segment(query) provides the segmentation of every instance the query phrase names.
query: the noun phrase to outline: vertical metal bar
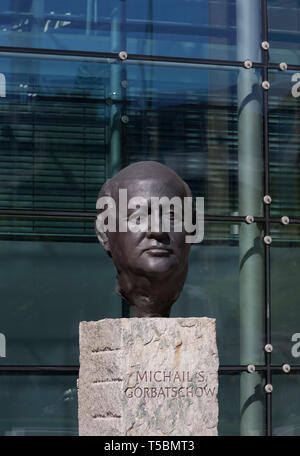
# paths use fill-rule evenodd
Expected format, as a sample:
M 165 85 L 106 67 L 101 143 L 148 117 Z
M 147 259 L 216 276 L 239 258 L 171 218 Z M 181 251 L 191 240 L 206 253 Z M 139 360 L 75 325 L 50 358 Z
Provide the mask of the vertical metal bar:
M 264 93 L 263 103 L 264 107 L 263 114 L 263 119 L 264 171 L 264 191 L 265 195 L 270 195 L 269 161 L 269 136 L 268 113 L 268 92 L 266 89 Z M 271 344 L 271 311 L 270 288 L 270 246 L 266 244 L 265 249 L 265 344 Z M 266 432 L 268 436 L 272 436 L 272 394 L 266 394 Z M 268 21 L 267 0 L 262 0 L 262 41 L 268 41 Z M 265 353 L 266 375 L 266 384 L 272 384 L 271 363 L 271 353 Z M 265 235 L 270 235 L 270 206 L 266 204 L 264 206 L 265 228 Z M 263 72 L 263 79 L 268 82 L 268 51 L 263 51 L 263 63 L 264 67 Z
M 117 60 L 110 64 L 111 71 L 110 74 L 110 97 L 112 102 L 110 112 L 110 142 L 109 165 L 108 169 L 109 176 L 115 175 L 121 168 L 121 87 L 121 62 Z M 111 30 L 111 51 L 114 53 L 118 53 L 123 50 L 122 33 L 122 8 L 125 2 L 121 0 L 114 0 L 113 3 L 114 7 L 112 11 Z
M 238 116 L 239 170 L 239 215 L 261 215 L 262 209 L 263 185 L 262 128 L 261 116 L 262 110 L 262 103 L 260 74 L 254 69 L 241 69 L 238 79 L 238 102 L 239 112 Z M 258 224 L 247 225 L 243 223 L 240 229 L 240 355 L 240 361 L 242 365 L 263 363 L 264 329 L 264 271 L 263 248 L 261 238 L 261 230 Z M 245 1 L 237 0 L 237 59 L 243 61 L 247 59 L 254 61 L 260 61 L 261 22 L 260 8 L 260 0 Z M 240 387 L 241 420 L 240 435 L 264 435 L 264 412 L 262 388 L 262 377 L 258 372 L 250 373 L 242 373 Z

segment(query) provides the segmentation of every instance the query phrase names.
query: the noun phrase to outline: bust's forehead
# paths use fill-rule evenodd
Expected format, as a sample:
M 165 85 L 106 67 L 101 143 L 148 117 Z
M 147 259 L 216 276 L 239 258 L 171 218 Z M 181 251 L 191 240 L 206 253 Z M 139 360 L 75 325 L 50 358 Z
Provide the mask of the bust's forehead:
M 137 196 L 141 196 L 147 199 L 154 197 L 161 197 L 165 196 L 169 198 L 176 196 L 183 198 L 186 194 L 184 186 L 179 180 L 163 178 L 159 176 L 155 179 L 150 177 L 141 179 L 124 179 L 121 184 L 119 188 L 127 189 L 128 195 L 128 199 Z
M 182 197 L 186 195 L 185 185 L 182 179 L 170 168 L 157 162 L 141 162 L 133 164 L 125 168 L 112 178 L 110 184 L 116 197 L 119 189 L 127 189 L 129 194 L 131 193 L 130 197 L 135 196 L 173 196 L 177 195 Z
M 121 181 L 125 179 L 137 178 L 141 179 L 154 178 L 159 178 L 161 179 L 171 177 L 181 180 L 179 176 L 170 168 L 158 162 L 152 161 L 142 161 L 130 165 L 121 170 L 113 179 L 116 182 Z

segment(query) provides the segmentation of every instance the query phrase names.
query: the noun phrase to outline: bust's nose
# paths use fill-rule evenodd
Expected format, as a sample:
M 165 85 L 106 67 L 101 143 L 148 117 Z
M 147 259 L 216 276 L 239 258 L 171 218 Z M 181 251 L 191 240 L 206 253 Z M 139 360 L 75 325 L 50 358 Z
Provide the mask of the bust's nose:
M 161 242 L 169 242 L 169 233 L 165 232 L 162 231 L 162 227 L 160 225 L 159 230 L 160 231 L 155 231 L 151 229 L 151 225 L 148 230 L 146 232 L 146 237 L 150 239 L 151 238 L 156 239 Z

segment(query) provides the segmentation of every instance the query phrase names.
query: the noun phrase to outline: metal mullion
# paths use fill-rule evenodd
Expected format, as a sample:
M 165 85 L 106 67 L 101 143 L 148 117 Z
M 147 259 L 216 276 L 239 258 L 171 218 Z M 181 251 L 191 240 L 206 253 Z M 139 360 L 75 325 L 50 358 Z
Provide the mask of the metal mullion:
M 290 375 L 291 373 L 300 374 L 300 365 L 290 365 L 290 373 L 288 374 L 282 371 L 282 365 L 271 365 L 271 372 L 274 374 Z
M 266 393 L 266 432 L 267 436 L 272 436 L 272 393 Z M 272 372 L 270 368 L 270 364 L 268 362 L 267 369 L 266 383 L 272 385 Z
M 18 209 L 12 210 L 4 209 L 0 209 L 0 217 L 27 219 L 75 219 L 88 221 L 88 220 L 92 221 L 96 219 L 97 214 L 92 212 L 86 212 L 54 211 L 32 210 L 24 210 Z M 210 215 L 205 215 L 204 218 L 206 221 L 233 222 L 245 222 L 245 217 L 243 216 Z M 264 222 L 266 218 L 262 217 L 254 217 L 254 222 Z M 300 224 L 300 218 L 299 221 Z
M 272 224 L 282 224 L 281 218 L 275 217 L 269 217 L 269 222 Z M 295 225 L 300 224 L 300 218 L 289 218 L 289 225 Z
M 248 369 L 248 365 L 220 365 L 219 368 L 219 373 L 224 374 L 247 372 L 249 372 Z M 255 371 L 263 372 L 266 371 L 266 366 L 264 365 L 256 365 L 255 367 Z M 250 372 L 249 375 L 251 375 Z
M 67 219 L 75 219 L 88 221 L 89 220 L 94 221 L 97 215 L 96 212 L 66 211 L 54 211 L 15 209 L 0 209 L 0 217 L 15 218 L 25 219 L 26 218 L 33 219 L 37 218 L 44 219 L 56 219 L 60 218 Z M 233 216 L 208 214 L 203 216 L 206 221 L 242 222 L 246 221 L 244 216 Z M 268 220 L 269 224 L 282 224 L 281 218 L 277 217 L 273 217 L 269 215 Z M 289 224 L 300 224 L 300 217 L 289 218 Z M 267 220 L 265 216 L 262 217 L 254 216 L 254 222 L 263 223 Z
M 270 191 L 269 164 L 269 137 L 268 114 L 268 90 L 264 90 L 263 97 L 263 146 L 264 168 L 264 191 L 265 195 L 269 195 Z M 265 318 L 265 344 L 271 344 L 271 313 L 270 290 L 270 246 L 265 244 Z M 266 409 L 266 432 L 267 436 L 272 436 L 272 426 L 271 405 L 272 398 L 270 393 L 266 393 L 265 399 Z M 268 25 L 267 4 L 267 0 L 262 0 L 262 41 L 268 42 Z M 271 385 L 271 353 L 265 351 L 266 379 L 266 383 Z M 270 232 L 270 208 L 268 204 L 264 204 L 265 232 L 265 236 L 269 236 Z M 268 82 L 268 60 L 269 58 L 268 51 L 263 51 L 263 80 Z
M 245 216 L 229 216 L 223 215 L 225 216 L 213 215 L 204 215 L 204 219 L 205 221 L 222 222 L 245 222 Z M 254 222 L 260 223 L 265 222 L 265 218 L 263 217 L 255 217 L 254 215 Z
M 29 241 L 40 242 L 38 241 L 47 242 L 74 242 L 95 243 L 99 243 L 95 235 L 77 235 L 69 234 L 41 233 L 22 233 L 24 232 L 16 233 L 0 233 L 0 241 Z
M 43 366 L 21 365 L 0 365 L 0 375 L 21 374 L 54 374 L 59 375 L 57 374 L 70 375 L 78 375 L 79 371 L 79 366 L 74 366 L 52 365 L 54 366 L 47 365 Z
M 6 217 L 15 218 L 13 217 L 22 218 L 39 218 L 46 219 L 53 218 L 82 219 L 86 220 L 89 219 L 94 220 L 97 214 L 93 212 L 59 211 L 54 211 L 48 210 L 50 211 L 38 210 L 33 210 L 11 209 L 13 210 L 5 209 L 0 209 L 0 217 Z
M 288 68 L 286 69 L 291 70 L 300 71 L 300 65 L 298 65 L 288 64 Z M 278 71 L 279 67 L 279 62 L 278 64 L 272 63 L 268 63 L 268 68 L 271 69 L 277 69 Z
M 79 372 L 80 365 L 68 365 L 70 366 L 62 365 L 0 365 L 0 374 L 13 374 L 32 373 L 30 374 L 39 373 L 43 373 L 70 374 L 77 375 Z M 219 365 L 219 374 L 239 374 L 242 372 L 248 372 L 248 365 Z M 289 375 L 282 371 L 282 365 L 270 365 L 269 368 L 270 374 Z M 255 365 L 255 371 L 264 372 L 268 370 L 268 365 Z M 297 374 L 300 373 L 300 365 L 295 365 L 291 366 L 290 365 L 291 371 Z M 271 381 L 271 377 L 267 377 L 267 381 Z
M 152 55 L 134 54 L 128 54 L 128 60 L 145 61 L 163 62 L 176 63 L 197 64 L 201 65 L 226 66 L 240 67 L 244 67 L 244 61 L 224 60 L 211 59 L 197 58 L 179 57 L 163 56 Z M 252 67 L 263 68 L 263 64 L 259 62 L 252 62 Z
M 22 47 L 0 46 L 0 55 L 11 54 L 26 54 L 37 55 L 42 57 L 47 55 L 57 57 L 71 57 L 86 58 L 115 59 L 119 60 L 119 56 L 118 53 L 109 52 L 81 51 L 40 48 L 26 48 Z M 132 54 L 128 54 L 127 60 L 134 60 L 165 62 L 193 64 L 201 64 L 210 65 L 225 66 L 244 67 L 244 61 L 227 60 L 209 59 L 197 58 L 162 56 L 154 55 Z M 252 62 L 253 67 L 263 68 L 263 63 L 259 62 Z

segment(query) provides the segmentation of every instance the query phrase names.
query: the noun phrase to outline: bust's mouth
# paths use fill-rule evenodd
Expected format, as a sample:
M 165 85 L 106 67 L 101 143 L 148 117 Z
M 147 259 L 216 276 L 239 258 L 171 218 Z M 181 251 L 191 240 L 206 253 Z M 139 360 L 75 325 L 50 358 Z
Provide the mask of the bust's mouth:
M 154 256 L 168 256 L 173 252 L 171 248 L 163 246 L 152 246 L 145 249 L 143 250 L 148 254 Z

